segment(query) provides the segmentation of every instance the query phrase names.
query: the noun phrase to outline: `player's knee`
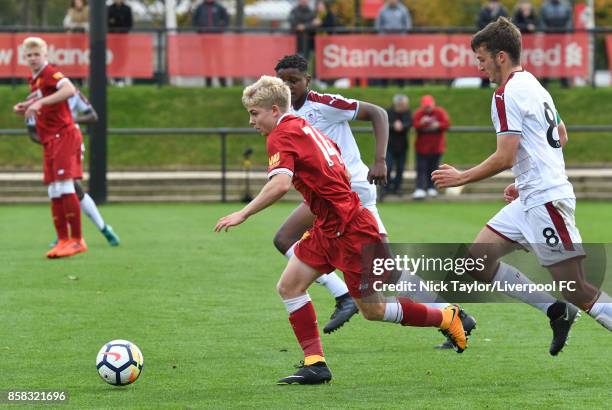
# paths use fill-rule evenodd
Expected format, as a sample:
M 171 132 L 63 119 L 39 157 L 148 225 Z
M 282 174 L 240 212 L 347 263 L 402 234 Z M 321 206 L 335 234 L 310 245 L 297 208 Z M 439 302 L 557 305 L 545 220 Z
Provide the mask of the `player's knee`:
M 290 237 L 289 239 L 281 230 L 276 233 L 276 234 L 273 240 L 273 243 L 276 248 L 281 254 L 285 255 L 287 252 L 291 247 L 295 241 L 291 241 Z
M 379 321 L 383 319 L 384 315 L 385 307 L 385 303 L 361 303 L 360 306 L 360 310 L 363 316 L 366 320 L 373 321 Z
M 279 280 L 276 286 L 276 288 L 277 292 L 282 299 L 286 299 L 291 297 L 292 291 L 291 293 L 292 290 L 286 283 L 281 280 Z

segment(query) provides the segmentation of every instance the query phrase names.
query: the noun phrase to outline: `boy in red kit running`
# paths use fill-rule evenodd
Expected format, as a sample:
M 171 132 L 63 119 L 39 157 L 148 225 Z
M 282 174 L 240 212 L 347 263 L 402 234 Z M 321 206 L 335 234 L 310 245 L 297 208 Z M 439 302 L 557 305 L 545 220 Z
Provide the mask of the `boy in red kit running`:
M 14 112 L 27 117 L 36 116 L 36 130 L 44 147 L 44 182 L 48 187 L 53 219 L 59 242 L 47 254 L 48 258 L 66 257 L 87 251 L 87 246 L 82 238 L 81 227 L 81 214 L 79 200 L 75 192 L 74 180 L 82 178 L 81 148 L 82 136 L 73 119 L 67 101 L 76 91 L 71 81 L 47 62 L 47 43 L 42 39 L 35 36 L 24 39 L 23 48 L 26 60 L 32 71 L 30 82 L 31 93 L 25 102 L 20 102 L 14 106 Z
M 362 248 L 366 245 L 383 245 L 377 223 L 371 212 L 361 206 L 358 195 L 351 191 L 349 178 L 337 145 L 314 128 L 304 119 L 288 113 L 291 98 L 289 88 L 278 78 L 264 76 L 244 90 L 242 100 L 250 115 L 250 124 L 266 137 L 269 160 L 268 181 L 256 198 L 241 210 L 220 219 L 214 228 L 216 232 L 241 224 L 249 217 L 280 199 L 293 185 L 301 194 L 316 218 L 313 225 L 297 245 L 277 285 L 277 289 L 289 313 L 289 320 L 304 354 L 304 365 L 294 374 L 279 380 L 277 384 L 317 384 L 330 382 L 332 375 L 326 364 L 317 325 L 316 313 L 306 290 L 321 274 L 338 269 L 343 272 L 351 295 L 366 319 L 399 323 L 406 326 L 419 326 L 438 327 L 451 338 L 458 352 L 462 352 L 468 345 L 459 314 L 460 309 L 454 305 L 444 309 L 431 308 L 404 298 L 391 298 L 389 302 L 365 302 L 362 298 L 371 294 L 371 289 L 360 283 L 363 269 Z

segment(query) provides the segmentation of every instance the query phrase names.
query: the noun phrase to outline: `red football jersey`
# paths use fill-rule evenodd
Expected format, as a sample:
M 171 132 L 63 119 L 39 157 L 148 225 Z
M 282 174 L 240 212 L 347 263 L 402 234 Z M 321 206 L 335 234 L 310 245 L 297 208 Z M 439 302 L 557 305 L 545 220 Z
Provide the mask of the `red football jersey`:
M 269 156 L 268 178 L 280 173 L 291 175 L 294 187 L 301 193 L 310 209 L 316 216 L 314 226 L 322 231 L 325 236 L 338 236 L 344 232 L 346 226 L 361 209 L 359 197 L 351 189 L 345 166 L 340 154 L 340 150 L 332 140 L 322 134 L 305 120 L 290 114 L 285 114 L 276 127 L 267 137 L 267 148 Z
M 49 105 L 44 105 L 36 117 L 36 130 L 41 139 L 43 144 L 55 134 L 67 126 L 74 125 L 74 123 L 67 100 L 58 103 Z M 54 67 L 48 64 L 36 75 L 29 80 L 31 93 L 28 99 L 34 98 L 39 99 L 55 93 L 59 82 L 66 77 Z

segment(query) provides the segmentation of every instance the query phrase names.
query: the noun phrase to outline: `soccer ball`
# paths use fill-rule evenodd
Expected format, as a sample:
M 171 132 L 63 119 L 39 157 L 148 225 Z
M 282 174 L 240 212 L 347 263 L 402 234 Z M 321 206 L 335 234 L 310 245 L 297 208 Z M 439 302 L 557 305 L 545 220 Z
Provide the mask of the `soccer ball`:
M 144 362 L 142 353 L 136 345 L 126 340 L 114 340 L 105 344 L 98 353 L 96 361 L 96 367 L 101 378 L 108 383 L 114 385 L 127 385 L 132 383 L 137 380 L 142 371 Z

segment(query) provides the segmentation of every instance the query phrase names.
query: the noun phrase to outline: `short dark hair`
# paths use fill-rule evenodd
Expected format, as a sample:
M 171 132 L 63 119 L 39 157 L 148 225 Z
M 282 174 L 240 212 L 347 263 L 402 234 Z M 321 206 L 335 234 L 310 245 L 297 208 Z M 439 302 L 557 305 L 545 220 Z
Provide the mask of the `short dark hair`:
M 472 37 L 471 43 L 471 47 L 473 51 L 482 46 L 492 54 L 496 54 L 501 51 L 508 53 L 513 63 L 519 64 L 521 56 L 521 33 L 517 27 L 505 17 L 500 17 L 494 22 L 490 23 Z
M 308 70 L 308 61 L 302 56 L 298 54 L 294 54 L 292 55 L 287 55 L 280 59 L 275 67 L 276 72 L 283 69 L 296 69 L 305 74 L 307 74 Z

